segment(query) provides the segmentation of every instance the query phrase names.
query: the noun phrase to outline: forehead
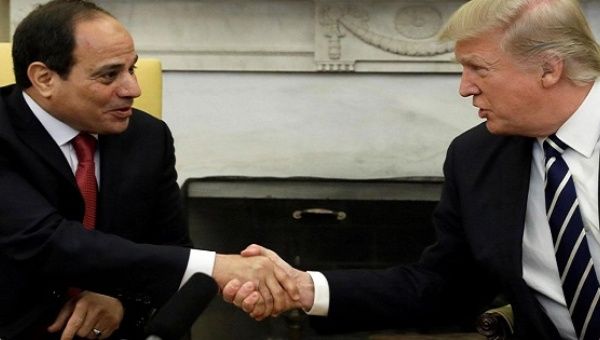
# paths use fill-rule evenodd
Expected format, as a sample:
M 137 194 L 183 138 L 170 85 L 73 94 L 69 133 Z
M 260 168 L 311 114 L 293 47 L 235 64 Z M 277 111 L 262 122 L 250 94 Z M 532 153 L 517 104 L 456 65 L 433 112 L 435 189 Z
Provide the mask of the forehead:
M 87 60 L 131 57 L 135 55 L 135 51 L 132 37 L 126 29 L 115 19 L 106 15 L 101 15 L 91 19 L 81 20 L 76 23 L 74 28 L 75 46 L 74 54 L 76 63 Z
M 455 47 L 455 56 L 457 61 L 462 64 L 467 64 L 475 62 L 482 62 L 495 60 L 501 57 L 505 56 L 505 52 L 500 48 L 501 36 L 496 34 L 490 34 L 464 40 L 458 41 Z

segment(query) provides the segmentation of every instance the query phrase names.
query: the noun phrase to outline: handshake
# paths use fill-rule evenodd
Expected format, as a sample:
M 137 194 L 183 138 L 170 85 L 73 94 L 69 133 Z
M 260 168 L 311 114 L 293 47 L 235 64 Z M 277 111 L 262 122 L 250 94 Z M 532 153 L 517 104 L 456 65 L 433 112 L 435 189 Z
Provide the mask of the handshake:
M 283 260 L 274 252 L 266 248 L 256 245 L 250 245 L 238 255 L 217 255 L 213 273 L 213 277 L 221 290 L 224 300 L 240 308 L 256 320 L 262 320 L 270 316 L 276 316 L 291 309 L 301 308 L 307 311 L 312 308 L 314 300 L 314 286 L 312 278 L 308 273 L 295 269 Z

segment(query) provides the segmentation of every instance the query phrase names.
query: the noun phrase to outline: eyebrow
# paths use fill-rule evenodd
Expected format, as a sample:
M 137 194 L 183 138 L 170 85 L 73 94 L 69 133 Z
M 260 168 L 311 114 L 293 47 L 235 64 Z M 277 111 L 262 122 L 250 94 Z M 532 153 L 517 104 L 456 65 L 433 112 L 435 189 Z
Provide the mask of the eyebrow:
M 472 54 L 469 54 L 457 60 L 461 65 L 469 65 L 481 67 L 492 68 L 496 67 L 499 63 L 500 63 L 501 59 L 500 57 L 496 57 L 496 58 L 492 60 L 488 60 L 480 56 Z
M 455 58 L 456 61 L 462 64 L 468 64 L 481 63 L 488 64 L 485 59 L 473 54 L 469 54 L 463 56 L 459 58 Z
M 124 64 L 106 64 L 108 65 L 104 65 L 97 70 L 92 73 L 91 77 L 96 77 L 104 73 L 115 71 L 117 71 L 123 68 Z M 132 66 L 134 66 L 137 62 L 140 56 L 136 55 L 133 62 Z

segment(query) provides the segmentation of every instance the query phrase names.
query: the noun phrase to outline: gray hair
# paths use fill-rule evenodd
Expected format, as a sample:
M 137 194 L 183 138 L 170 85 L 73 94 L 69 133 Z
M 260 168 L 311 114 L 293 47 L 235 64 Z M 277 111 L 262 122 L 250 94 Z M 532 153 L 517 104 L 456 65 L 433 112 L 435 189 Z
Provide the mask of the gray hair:
M 440 40 L 447 41 L 461 41 L 479 37 L 493 30 L 499 30 L 505 33 L 500 45 L 503 50 L 519 58 L 525 63 L 534 63 L 545 57 L 557 57 L 565 61 L 565 70 L 567 77 L 576 82 L 591 82 L 600 76 L 600 46 L 595 39 L 580 5 L 577 0 L 471 0 L 459 8 L 452 16 L 439 36 Z

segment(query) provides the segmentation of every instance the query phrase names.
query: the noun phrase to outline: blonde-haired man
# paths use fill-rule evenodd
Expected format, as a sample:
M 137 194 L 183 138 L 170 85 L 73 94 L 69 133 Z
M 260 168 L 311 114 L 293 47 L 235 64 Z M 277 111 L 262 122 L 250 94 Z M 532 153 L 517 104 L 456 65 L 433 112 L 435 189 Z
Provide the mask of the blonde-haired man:
M 444 167 L 445 182 L 441 200 L 433 215 L 438 235 L 437 243 L 425 250 L 419 263 L 377 271 L 358 270 L 311 273 L 296 271 L 268 249 L 253 245 L 243 253 L 247 256 L 261 254 L 268 255 L 295 276 L 301 291 L 301 307 L 313 314 L 328 316 L 314 320 L 315 324 L 339 331 L 375 328 L 398 328 L 417 325 L 429 326 L 437 319 L 446 318 L 448 309 L 467 315 L 475 315 L 498 294 L 504 294 L 514 309 L 516 337 L 524 339 L 600 339 L 600 286 L 600 238 L 598 206 L 600 149 L 600 84 L 595 84 L 600 71 L 600 48 L 594 39 L 578 2 L 573 0 L 472 0 L 463 5 L 450 19 L 440 37 L 456 42 L 455 55 L 463 70 L 459 92 L 462 97 L 471 97 L 479 115 L 485 122 L 456 138 L 450 145 Z M 223 295 L 255 317 L 264 317 L 258 295 L 232 281 Z

